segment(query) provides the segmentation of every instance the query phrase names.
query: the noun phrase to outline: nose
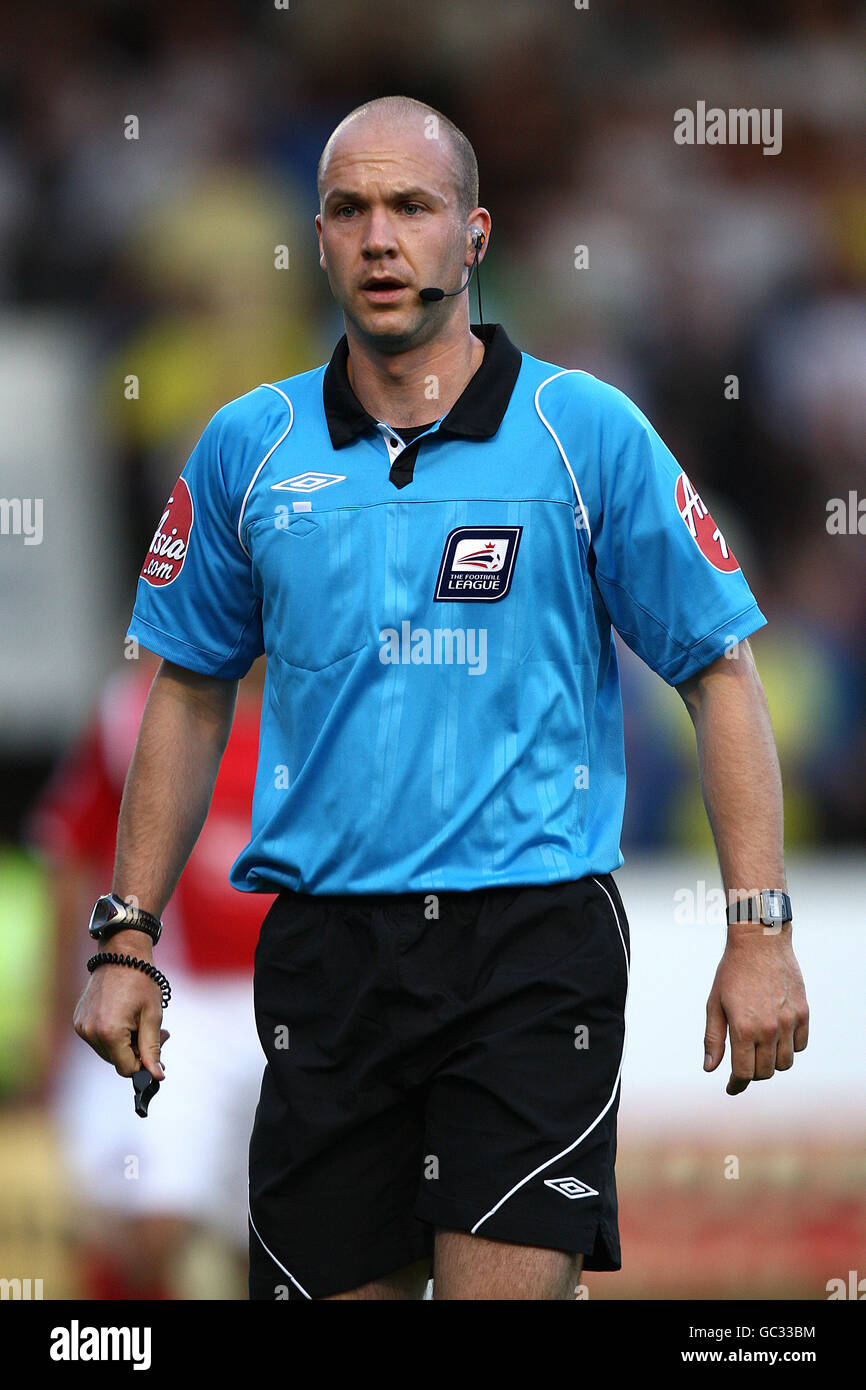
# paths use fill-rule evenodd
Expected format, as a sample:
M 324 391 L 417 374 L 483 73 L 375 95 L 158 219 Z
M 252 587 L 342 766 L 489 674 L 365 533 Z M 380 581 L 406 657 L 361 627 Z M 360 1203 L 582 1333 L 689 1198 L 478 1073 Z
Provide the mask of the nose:
M 389 212 L 385 209 L 379 209 L 373 208 L 370 213 L 362 248 L 363 255 L 373 258 L 396 253 L 397 245 Z

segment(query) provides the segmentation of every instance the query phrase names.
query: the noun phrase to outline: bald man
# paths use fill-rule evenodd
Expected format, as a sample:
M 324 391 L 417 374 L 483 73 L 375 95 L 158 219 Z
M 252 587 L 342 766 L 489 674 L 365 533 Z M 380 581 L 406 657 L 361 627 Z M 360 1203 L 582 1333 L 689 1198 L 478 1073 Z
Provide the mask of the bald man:
M 344 119 L 327 142 L 319 164 L 318 183 L 321 210 L 316 219 L 321 263 L 344 317 L 349 351 L 347 374 L 353 390 L 368 410 L 396 427 L 413 427 L 430 414 L 430 380 L 436 378 L 436 414 L 443 417 L 459 397 L 484 358 L 484 343 L 470 331 L 468 299 L 457 296 L 434 307 L 419 298 L 418 290 L 427 286 L 460 287 L 459 267 L 471 265 L 475 255 L 471 227 L 490 237 L 491 217 L 487 209 L 477 205 L 478 169 L 470 143 L 444 116 L 408 99 L 384 98 L 359 108 Z
M 625 789 L 619 688 L 612 625 L 683 698 L 696 726 L 704 793 L 730 902 L 728 943 L 708 1000 L 705 1069 L 718 1067 L 731 1029 L 731 1095 L 789 1065 L 806 1042 L 808 1009 L 792 946 L 781 842 L 781 790 L 769 718 L 747 637 L 766 622 L 709 510 L 640 411 L 613 387 L 518 351 L 499 325 L 470 325 L 465 273 L 486 253 L 492 218 L 478 202 L 477 162 L 467 138 L 439 111 L 407 97 L 386 97 L 353 110 L 328 139 L 318 169 L 320 259 L 346 328 L 327 366 L 261 386 L 216 412 L 171 494 L 144 563 L 129 634 L 164 658 L 148 702 L 119 820 L 113 906 L 133 900 L 150 915 L 141 926 L 114 915 L 111 948 L 153 960 L 150 936 L 201 827 L 232 718 L 237 682 L 263 650 L 269 658 L 250 841 L 230 872 L 241 891 L 278 893 L 260 931 L 255 972 L 256 1024 L 267 1063 L 250 1148 L 250 1295 L 258 1299 L 419 1299 L 432 1272 L 435 1299 L 573 1299 L 583 1269 L 620 1269 L 614 1160 L 629 964 L 629 923 L 615 882 Z M 159 993 L 152 981 L 116 963 L 95 970 L 76 1012 L 76 1030 L 124 1076 L 143 1066 L 161 1080 Z

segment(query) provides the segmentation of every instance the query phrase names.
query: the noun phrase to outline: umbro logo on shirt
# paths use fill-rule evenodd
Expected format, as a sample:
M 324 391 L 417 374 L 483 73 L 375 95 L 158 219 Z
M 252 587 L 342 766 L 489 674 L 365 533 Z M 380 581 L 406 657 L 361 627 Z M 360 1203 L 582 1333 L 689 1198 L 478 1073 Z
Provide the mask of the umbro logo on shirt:
M 510 588 L 523 526 L 463 526 L 451 531 L 447 539 L 437 581 L 435 601 L 493 602 L 505 598 Z
M 338 475 L 316 472 L 306 472 L 272 485 L 270 490 L 279 490 L 305 492 L 312 492 L 345 480 L 346 475 Z
M 600 1195 L 598 1191 L 587 1184 L 573 1177 L 544 1180 L 546 1185 L 571 1200 L 594 1195 Z

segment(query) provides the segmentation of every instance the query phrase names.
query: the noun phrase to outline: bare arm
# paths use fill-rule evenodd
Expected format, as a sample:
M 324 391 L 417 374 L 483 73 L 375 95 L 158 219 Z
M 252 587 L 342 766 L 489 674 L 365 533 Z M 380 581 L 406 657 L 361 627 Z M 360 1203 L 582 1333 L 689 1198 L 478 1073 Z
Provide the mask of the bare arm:
M 160 917 L 204 825 L 220 763 L 230 733 L 236 701 L 237 682 L 201 676 L 163 660 L 151 688 L 124 791 L 119 820 L 113 891 L 126 899 L 135 896 L 138 905 Z
M 739 644 L 735 660 L 723 657 L 677 687 L 689 711 L 696 731 L 700 785 L 716 846 L 727 901 L 769 888 L 786 890 L 783 845 L 783 806 L 781 778 L 767 701 L 748 641 Z M 708 1001 L 704 1067 L 712 1072 L 723 1059 L 726 1033 L 730 1032 L 732 1074 L 727 1087 L 729 1095 L 744 1091 L 751 1080 L 765 1079 L 793 1065 L 794 1053 L 805 1048 L 808 1038 L 808 1009 L 802 977 L 793 951 L 790 922 L 777 931 L 756 922 L 729 925 L 726 946 Z
M 150 690 L 126 783 L 119 818 L 113 892 L 160 917 L 204 825 L 221 759 L 231 730 L 238 683 L 199 675 L 163 660 Z M 127 967 L 109 965 L 94 971 L 77 1006 L 74 1021 L 75 1031 L 122 1075 L 130 1076 L 143 1064 L 160 1081 L 164 1075 L 159 1061 L 162 1011 L 159 990 L 151 979 Z M 105 949 L 153 961 L 153 947 L 144 932 L 129 930 L 113 935 Z

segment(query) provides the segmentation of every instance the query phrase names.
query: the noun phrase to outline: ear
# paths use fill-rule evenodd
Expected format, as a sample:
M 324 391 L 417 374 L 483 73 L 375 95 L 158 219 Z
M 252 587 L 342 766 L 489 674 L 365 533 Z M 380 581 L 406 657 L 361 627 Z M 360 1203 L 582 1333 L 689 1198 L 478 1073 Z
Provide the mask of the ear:
M 322 241 L 322 224 L 320 214 L 316 214 L 315 219 L 315 225 L 319 243 L 320 254 L 319 261 L 320 267 L 325 270 L 327 269 Z
M 476 207 L 472 213 L 467 224 L 468 253 L 470 260 L 474 258 L 476 249 L 472 237 L 473 231 L 478 230 L 483 234 L 484 239 L 481 246 L 478 250 L 478 258 L 479 264 L 486 253 L 490 236 L 492 221 L 489 211 L 483 207 Z

